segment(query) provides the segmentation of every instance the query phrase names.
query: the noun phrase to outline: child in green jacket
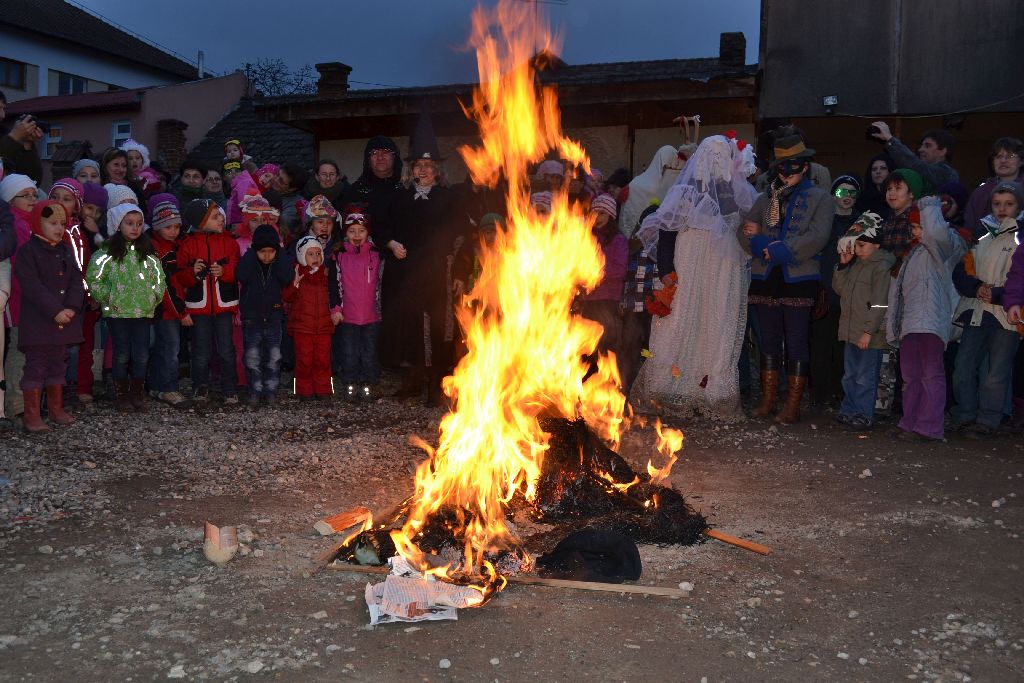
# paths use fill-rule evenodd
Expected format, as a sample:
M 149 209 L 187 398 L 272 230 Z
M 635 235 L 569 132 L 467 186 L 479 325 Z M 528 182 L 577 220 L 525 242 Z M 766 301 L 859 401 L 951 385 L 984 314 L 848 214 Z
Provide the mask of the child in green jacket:
M 140 208 L 133 204 L 120 204 L 107 211 L 107 226 L 117 231 L 92 257 L 87 270 L 87 280 L 91 296 L 98 302 L 111 334 L 113 353 L 112 373 L 117 391 L 117 408 L 125 412 L 133 410 L 145 411 L 143 393 L 149 353 L 150 328 L 155 309 L 163 298 L 166 284 L 161 264 L 148 237 L 144 232 L 144 218 Z

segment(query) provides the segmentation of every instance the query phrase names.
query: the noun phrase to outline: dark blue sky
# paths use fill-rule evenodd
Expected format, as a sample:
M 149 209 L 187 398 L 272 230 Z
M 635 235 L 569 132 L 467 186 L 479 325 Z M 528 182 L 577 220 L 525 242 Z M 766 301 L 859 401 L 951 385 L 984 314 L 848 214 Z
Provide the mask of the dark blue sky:
M 80 4 L 130 30 L 194 60 L 199 49 L 205 52 L 207 68 L 223 73 L 260 58 L 282 58 L 293 68 L 309 62 L 341 61 L 353 67 L 353 87 L 413 86 L 476 81 L 475 57 L 464 50 L 469 32 L 469 17 L 477 2 L 465 0 L 244 0 L 235 3 L 218 0 L 174 0 L 168 3 L 132 0 L 76 0 Z M 562 57 L 569 64 L 717 56 L 720 32 L 741 30 L 747 37 L 747 63 L 756 63 L 760 0 L 568 0 L 563 4 L 540 4 L 540 9 L 564 38 Z

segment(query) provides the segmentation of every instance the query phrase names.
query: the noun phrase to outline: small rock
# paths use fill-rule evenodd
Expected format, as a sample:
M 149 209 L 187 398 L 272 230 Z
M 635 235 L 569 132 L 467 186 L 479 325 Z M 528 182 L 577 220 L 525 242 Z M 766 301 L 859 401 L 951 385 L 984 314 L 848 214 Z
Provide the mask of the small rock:
M 90 469 L 94 469 L 98 466 L 97 465 L 96 463 L 88 460 L 86 460 L 82 463 L 85 468 Z
M 153 554 L 158 556 L 162 555 L 162 547 L 158 546 L 153 546 L 151 550 Z
M 499 665 L 500 661 L 499 658 L 495 657 L 490 659 L 489 661 L 491 665 L 495 666 Z
M 692 593 L 694 589 L 694 584 L 687 581 L 679 582 L 678 586 L 680 590 L 686 593 Z
M 848 618 L 853 619 L 857 618 L 860 614 L 855 610 L 850 610 L 848 614 Z
M 322 610 L 310 615 L 313 619 L 320 620 L 328 618 L 328 613 L 324 610 Z
M 167 674 L 167 678 L 176 679 L 185 678 L 185 671 L 183 665 L 174 665 Z
M 873 475 L 870 469 L 864 469 L 858 476 L 858 478 L 862 479 L 872 477 Z
M 38 552 L 42 554 L 47 554 L 45 555 L 53 554 L 54 550 L 52 546 L 48 545 L 42 545 L 37 548 Z
M 995 508 L 999 508 L 1001 506 L 1002 502 L 999 500 L 993 500 L 991 503 L 991 507 Z
M 438 664 L 439 668 L 443 669 L 447 669 L 451 667 L 451 661 L 446 658 L 442 658 Z
M 338 650 L 342 649 L 341 646 L 335 644 L 331 644 L 326 647 L 326 652 L 331 653 L 338 651 Z
M 868 660 L 866 658 L 862 657 L 858 659 L 858 664 L 863 666 L 864 665 L 868 664 Z
M 265 551 L 261 549 L 257 549 L 252 552 L 253 557 L 257 558 L 261 558 L 265 555 Z
M 406 633 L 410 633 L 415 632 L 421 630 L 421 628 L 417 626 L 412 626 L 404 629 L 405 634 Z
M 754 598 L 749 598 L 746 602 L 747 607 L 752 608 L 759 607 L 762 603 L 762 599 L 757 597 L 752 597 Z
M 848 660 L 849 658 L 849 654 L 845 652 L 840 652 L 836 654 L 838 658 L 844 660 Z
M 264 667 L 263 661 L 258 660 L 253 660 L 246 665 L 246 670 L 250 673 L 254 674 L 260 672 Z

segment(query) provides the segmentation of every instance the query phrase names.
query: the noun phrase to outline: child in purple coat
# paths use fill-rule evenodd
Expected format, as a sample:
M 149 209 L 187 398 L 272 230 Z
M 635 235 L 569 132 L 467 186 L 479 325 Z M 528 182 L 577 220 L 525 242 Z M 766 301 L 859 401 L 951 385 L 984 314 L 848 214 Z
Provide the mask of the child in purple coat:
M 340 329 L 342 352 L 342 381 L 346 386 L 346 398 L 351 401 L 359 399 L 368 400 L 372 398 L 372 387 L 379 383 L 380 373 L 377 346 L 381 317 L 381 283 L 383 264 L 379 252 L 369 238 L 370 216 L 351 206 L 344 219 L 345 240 L 334 258 L 337 266 L 337 283 L 341 304 L 331 312 L 341 315 Z
M 81 271 L 70 249 L 63 241 L 66 212 L 58 202 L 48 200 L 37 203 L 33 210 L 31 224 L 32 238 L 18 250 L 14 271 L 20 284 L 23 304 L 19 328 L 18 347 L 25 355 L 25 365 L 20 384 L 24 397 L 24 428 L 30 432 L 41 432 L 49 429 L 41 417 L 41 393 L 46 390 L 48 415 L 53 422 L 64 426 L 75 421 L 63 408 L 63 390 L 65 379 L 68 346 L 81 343 L 83 339 L 80 313 L 85 297 Z

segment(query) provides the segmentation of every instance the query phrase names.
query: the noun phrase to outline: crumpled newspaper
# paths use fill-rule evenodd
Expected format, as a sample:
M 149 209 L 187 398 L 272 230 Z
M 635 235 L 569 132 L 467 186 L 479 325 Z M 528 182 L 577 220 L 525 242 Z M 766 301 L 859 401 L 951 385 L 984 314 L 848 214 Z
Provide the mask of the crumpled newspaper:
M 390 573 L 383 583 L 365 585 L 365 597 L 370 615 L 370 625 L 391 623 L 442 620 L 457 620 L 457 609 L 478 606 L 484 601 L 480 591 L 435 580 L 433 576 L 426 576 L 414 569 L 400 555 L 389 559 Z

